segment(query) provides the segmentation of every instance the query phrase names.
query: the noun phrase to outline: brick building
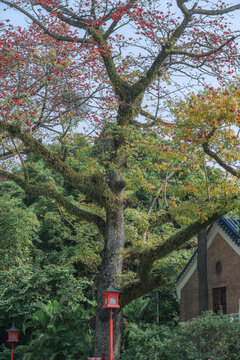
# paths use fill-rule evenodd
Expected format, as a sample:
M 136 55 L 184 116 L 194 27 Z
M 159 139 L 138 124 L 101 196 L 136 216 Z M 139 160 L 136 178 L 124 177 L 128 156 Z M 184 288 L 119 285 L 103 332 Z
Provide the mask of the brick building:
M 209 228 L 207 242 L 207 270 L 208 292 L 208 297 L 209 309 L 217 312 L 220 306 L 225 314 L 236 314 L 240 317 L 240 237 L 238 231 L 238 224 L 240 224 L 239 220 L 233 220 L 222 217 Z M 180 299 L 180 317 L 181 321 L 186 321 L 190 320 L 198 315 L 198 287 L 197 264 L 197 249 L 177 279 L 177 292 Z

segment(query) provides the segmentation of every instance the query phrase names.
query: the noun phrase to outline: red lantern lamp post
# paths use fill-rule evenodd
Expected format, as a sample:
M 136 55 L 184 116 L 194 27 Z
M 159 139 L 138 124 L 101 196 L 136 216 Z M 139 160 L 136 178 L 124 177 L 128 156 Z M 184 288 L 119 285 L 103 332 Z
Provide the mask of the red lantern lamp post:
M 116 288 L 111 284 L 110 285 L 107 289 L 103 290 L 102 289 L 103 297 L 104 299 L 102 308 L 105 309 L 110 309 L 109 329 L 109 360 L 113 360 L 113 309 L 118 309 L 120 308 L 119 303 L 119 295 L 122 291 L 121 290 Z
M 8 339 L 7 341 L 11 343 L 12 343 L 11 358 L 11 360 L 15 359 L 14 358 L 14 343 L 18 343 L 19 341 L 18 337 L 19 333 L 21 330 L 15 327 L 13 323 L 12 327 L 6 330 L 8 333 Z

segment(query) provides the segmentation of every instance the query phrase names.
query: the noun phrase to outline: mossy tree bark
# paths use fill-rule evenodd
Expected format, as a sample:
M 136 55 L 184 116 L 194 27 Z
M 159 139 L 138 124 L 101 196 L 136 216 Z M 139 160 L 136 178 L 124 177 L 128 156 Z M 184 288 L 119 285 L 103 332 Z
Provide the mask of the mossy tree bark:
M 101 291 L 109 286 L 110 282 L 120 285 L 119 281 L 122 270 L 122 265 L 123 261 L 121 251 L 124 245 L 125 236 L 124 232 L 123 209 L 123 204 L 120 203 L 116 213 L 113 215 L 109 215 L 107 220 L 105 236 L 105 242 L 104 251 L 100 274 L 97 279 L 98 284 L 97 297 L 97 311 L 95 332 L 94 353 L 95 356 L 101 356 L 98 354 L 108 354 L 108 345 L 109 331 L 108 320 L 106 323 L 106 312 L 109 310 L 102 310 L 103 300 L 103 296 Z M 114 337 L 114 356 L 119 356 L 120 337 L 120 333 L 119 329 L 121 318 L 118 313 L 118 316 L 114 318 L 114 326 L 115 330 Z

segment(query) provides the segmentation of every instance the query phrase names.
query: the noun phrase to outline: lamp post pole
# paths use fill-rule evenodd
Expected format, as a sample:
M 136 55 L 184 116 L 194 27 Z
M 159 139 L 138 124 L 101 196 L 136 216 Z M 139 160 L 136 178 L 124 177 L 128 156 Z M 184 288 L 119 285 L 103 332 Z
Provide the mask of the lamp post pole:
M 14 342 L 12 342 L 11 356 L 11 360 L 14 360 Z
M 113 310 L 111 307 L 110 311 L 109 328 L 109 360 L 113 360 Z
M 11 360 L 14 360 L 14 343 L 18 343 L 19 341 L 18 337 L 20 330 L 21 329 L 15 328 L 14 323 L 10 329 L 7 329 L 8 335 L 8 342 L 12 343 L 11 354 Z
M 104 290 L 102 290 L 103 296 L 104 299 L 102 308 L 105 309 L 110 309 L 109 328 L 109 360 L 113 360 L 113 309 L 120 309 L 119 302 L 119 295 L 122 290 L 115 288 L 111 283 L 108 288 Z

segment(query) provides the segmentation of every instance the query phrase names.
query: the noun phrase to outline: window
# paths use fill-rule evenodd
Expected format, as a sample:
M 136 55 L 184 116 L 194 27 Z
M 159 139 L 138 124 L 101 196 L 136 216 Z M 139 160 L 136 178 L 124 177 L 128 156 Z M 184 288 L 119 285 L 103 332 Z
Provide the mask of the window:
M 223 313 L 226 314 L 226 287 L 221 287 L 223 288 L 214 288 L 213 291 L 213 311 L 216 313 L 218 313 L 219 310 L 222 310 Z

